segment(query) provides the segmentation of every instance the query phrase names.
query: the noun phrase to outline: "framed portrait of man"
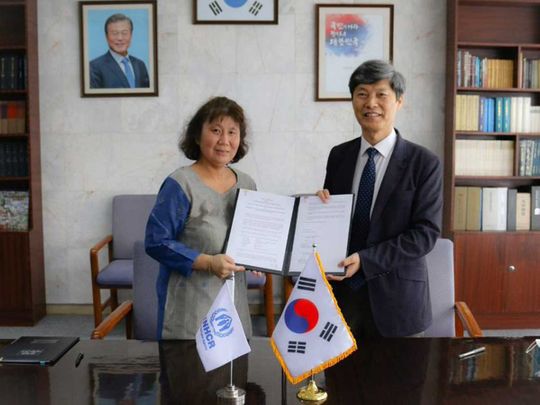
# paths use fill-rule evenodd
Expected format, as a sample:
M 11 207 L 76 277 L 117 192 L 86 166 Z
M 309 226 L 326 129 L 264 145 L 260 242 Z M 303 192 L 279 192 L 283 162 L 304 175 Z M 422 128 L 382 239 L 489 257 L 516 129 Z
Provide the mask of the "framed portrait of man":
M 157 55 L 157 34 L 156 1 L 85 1 L 79 2 L 81 49 L 81 97 L 130 96 L 158 96 Z

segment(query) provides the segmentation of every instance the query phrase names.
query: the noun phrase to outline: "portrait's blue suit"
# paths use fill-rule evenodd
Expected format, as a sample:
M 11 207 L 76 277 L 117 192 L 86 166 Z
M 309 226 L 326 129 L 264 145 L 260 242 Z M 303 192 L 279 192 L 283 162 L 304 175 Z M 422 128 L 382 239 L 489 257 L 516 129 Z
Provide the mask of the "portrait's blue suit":
M 397 140 L 373 207 L 366 247 L 349 246 L 349 255 L 357 251 L 361 259 L 361 270 L 366 278 L 372 315 L 379 333 L 385 336 L 409 336 L 425 330 L 431 323 L 432 319 L 426 262 L 424 256 L 433 248 L 441 230 L 442 214 L 442 168 L 438 157 L 423 147 L 403 139 L 396 129 Z M 324 187 L 332 194 L 342 194 L 351 192 L 356 164 L 360 149 L 361 137 L 333 147 L 329 155 Z
M 116 61 L 111 54 L 108 52 L 103 55 L 90 61 L 90 88 L 129 88 L 129 84 L 124 73 Z M 130 55 L 129 58 L 134 71 L 135 81 L 135 88 L 146 88 L 150 87 L 148 73 L 145 65 L 143 61 Z

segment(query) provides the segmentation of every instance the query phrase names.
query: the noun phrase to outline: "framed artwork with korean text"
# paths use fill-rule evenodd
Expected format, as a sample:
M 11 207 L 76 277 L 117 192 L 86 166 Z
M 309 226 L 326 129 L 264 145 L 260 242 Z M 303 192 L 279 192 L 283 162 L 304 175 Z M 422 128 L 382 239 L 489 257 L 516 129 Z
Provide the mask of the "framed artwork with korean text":
M 316 101 L 342 101 L 351 99 L 348 83 L 351 74 L 362 62 L 373 59 L 381 59 L 391 62 L 393 55 L 393 5 L 364 5 L 316 4 Z

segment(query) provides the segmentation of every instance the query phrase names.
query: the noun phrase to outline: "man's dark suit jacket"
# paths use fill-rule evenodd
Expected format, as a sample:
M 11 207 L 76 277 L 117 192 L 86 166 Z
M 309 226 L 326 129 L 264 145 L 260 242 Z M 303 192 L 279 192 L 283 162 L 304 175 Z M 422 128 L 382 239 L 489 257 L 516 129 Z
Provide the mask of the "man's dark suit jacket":
M 111 54 L 108 52 L 103 55 L 95 59 L 90 62 L 90 88 L 129 88 L 129 84 L 124 73 L 116 61 Z M 130 55 L 129 57 L 135 76 L 135 88 L 147 88 L 150 86 L 148 73 L 145 65 L 143 61 Z
M 379 331 L 384 336 L 408 336 L 425 330 L 432 322 L 431 306 L 428 285 L 426 261 L 424 257 L 433 247 L 440 234 L 442 215 L 442 168 L 438 157 L 423 147 L 403 139 L 397 131 L 397 140 L 372 211 L 370 230 L 367 239 L 367 247 L 363 249 L 353 246 L 349 246 L 349 253 L 358 252 L 361 259 L 361 269 L 366 277 L 373 317 Z M 324 186 L 332 194 L 351 193 L 353 178 L 361 142 L 361 137 L 334 147 L 329 155 Z

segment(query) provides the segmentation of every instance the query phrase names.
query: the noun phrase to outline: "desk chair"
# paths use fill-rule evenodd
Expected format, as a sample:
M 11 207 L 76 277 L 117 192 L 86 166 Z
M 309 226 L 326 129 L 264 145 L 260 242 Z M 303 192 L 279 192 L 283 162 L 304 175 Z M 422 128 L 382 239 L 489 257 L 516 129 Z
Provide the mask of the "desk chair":
M 136 240 L 144 239 L 146 223 L 150 212 L 155 202 L 156 195 L 118 195 L 113 198 L 112 211 L 112 234 L 105 237 L 90 249 L 91 278 L 95 327 L 102 322 L 104 310 L 109 306 L 112 311 L 118 307 L 118 289 L 131 289 L 133 282 L 133 245 Z M 105 266 L 100 265 L 99 256 L 100 252 L 104 247 L 108 247 L 108 262 Z M 107 289 L 111 292 L 108 299 L 103 302 L 101 301 L 101 289 Z
M 432 251 L 426 256 L 430 293 L 432 305 L 433 323 L 425 332 L 425 337 L 453 337 L 457 336 L 462 337 L 464 328 L 471 337 L 479 337 L 484 335 L 466 303 L 462 301 L 455 302 L 454 281 L 454 246 L 452 241 L 448 239 L 438 239 Z M 456 322 L 455 314 L 458 316 L 460 322 Z
M 159 270 L 159 263 L 145 253 L 144 241 L 135 241 L 133 249 L 133 301 L 125 301 L 120 305 L 92 331 L 92 339 L 102 339 L 124 319 L 126 320 L 126 335 L 128 339 L 134 338 L 140 340 L 157 340 L 157 306 L 156 283 Z M 248 272 L 248 286 L 251 278 L 254 288 L 264 288 L 265 299 L 272 296 L 272 287 L 271 278 L 267 277 L 265 283 L 263 278 L 259 278 Z M 272 311 L 268 316 L 272 316 L 270 323 L 267 317 L 268 337 L 270 336 L 274 327 L 273 310 L 273 299 L 269 299 Z M 268 311 L 268 301 L 264 303 Z
M 449 337 L 462 336 L 465 329 L 470 336 L 475 337 L 483 336 L 482 332 L 472 313 L 466 303 L 461 301 L 455 302 L 454 283 L 454 262 L 453 241 L 446 239 L 438 239 L 433 250 L 426 255 L 430 293 L 432 306 L 433 323 L 425 332 L 425 337 Z M 284 285 L 285 299 L 287 300 L 292 290 L 294 281 L 289 277 L 284 277 Z M 460 322 L 457 323 L 455 317 L 457 313 Z

